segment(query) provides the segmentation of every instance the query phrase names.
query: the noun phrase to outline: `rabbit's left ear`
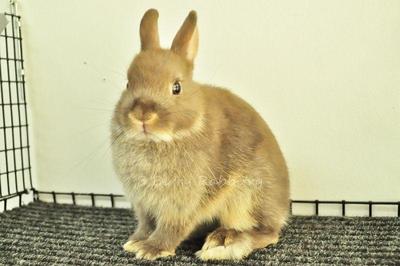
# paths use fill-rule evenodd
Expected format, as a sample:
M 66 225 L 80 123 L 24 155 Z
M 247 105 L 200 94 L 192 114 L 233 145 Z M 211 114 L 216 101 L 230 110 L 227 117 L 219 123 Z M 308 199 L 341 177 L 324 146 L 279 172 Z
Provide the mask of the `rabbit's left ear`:
M 187 59 L 192 64 L 197 54 L 199 40 L 199 36 L 197 26 L 197 16 L 195 11 L 191 11 L 185 20 L 175 37 L 172 44 L 171 49 L 173 51 Z

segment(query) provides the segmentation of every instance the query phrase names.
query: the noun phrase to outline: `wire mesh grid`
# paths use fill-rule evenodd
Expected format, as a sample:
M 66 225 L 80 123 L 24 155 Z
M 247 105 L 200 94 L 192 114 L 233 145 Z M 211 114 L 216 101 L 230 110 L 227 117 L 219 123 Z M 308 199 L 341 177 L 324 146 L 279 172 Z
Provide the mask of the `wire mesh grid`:
M 400 201 L 359 201 L 337 200 L 291 200 L 290 209 L 291 214 L 297 215 L 301 214 L 296 211 L 296 207 L 311 207 L 311 212 L 306 215 L 325 216 L 324 211 L 328 209 L 329 205 L 335 207 L 339 212 L 334 216 L 367 216 L 371 217 L 376 216 L 382 216 L 380 213 L 380 208 L 385 207 L 389 209 L 390 216 L 395 216 L 400 217 Z M 45 202 L 60 203 L 78 205 L 88 205 L 94 207 L 122 207 L 121 202 L 126 202 L 124 195 L 109 193 L 110 194 L 90 193 L 62 192 L 52 191 L 40 191 L 33 188 L 33 193 L 34 201 L 44 200 Z M 363 209 L 356 215 L 352 214 L 352 208 L 359 206 Z M 327 215 L 332 217 L 332 214 Z
M 25 88 L 24 65 L 20 21 L 20 17 L 16 15 L 8 13 L 0 14 L 1 25 L 0 42 L 0 200 L 6 205 L 7 199 L 19 196 L 21 200 L 21 194 L 27 193 L 32 187 L 30 148 L 28 129 L 28 120 Z

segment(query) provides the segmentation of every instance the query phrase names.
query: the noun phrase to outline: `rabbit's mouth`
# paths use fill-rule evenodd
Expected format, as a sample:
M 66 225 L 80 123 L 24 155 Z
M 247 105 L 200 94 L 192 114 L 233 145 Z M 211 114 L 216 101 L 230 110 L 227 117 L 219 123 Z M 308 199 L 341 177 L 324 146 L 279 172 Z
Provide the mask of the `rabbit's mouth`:
M 141 141 L 152 141 L 157 142 L 164 141 L 171 141 L 173 138 L 171 133 L 166 129 L 157 127 L 157 125 L 149 123 L 141 122 L 143 123 L 132 123 L 130 127 L 130 131 L 134 134 L 129 134 L 135 139 Z
M 148 132 L 148 129 L 146 129 L 146 123 L 143 122 L 142 125 L 143 132 L 146 136 Z
M 164 142 L 168 142 L 172 140 L 172 136 L 170 134 L 166 133 L 157 133 L 149 131 L 146 128 L 146 131 L 140 131 L 139 133 L 135 134 L 135 139 L 139 140 L 140 141 L 145 141 Z

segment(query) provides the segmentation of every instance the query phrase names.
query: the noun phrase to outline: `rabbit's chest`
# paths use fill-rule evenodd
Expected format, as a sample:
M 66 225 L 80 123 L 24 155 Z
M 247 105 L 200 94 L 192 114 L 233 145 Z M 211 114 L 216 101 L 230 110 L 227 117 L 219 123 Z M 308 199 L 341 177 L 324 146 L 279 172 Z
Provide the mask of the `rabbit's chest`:
M 143 180 L 141 179 L 165 181 L 179 179 L 180 176 L 185 176 L 189 177 L 195 174 L 197 169 L 196 165 L 193 160 L 178 156 L 170 155 L 146 154 L 138 152 L 134 152 L 130 151 L 116 159 L 116 165 L 119 176 L 135 180 Z
M 176 153 L 162 154 L 145 153 L 131 149 L 128 151 L 120 150 L 114 157 L 114 164 L 118 174 L 124 186 L 127 196 L 134 202 L 140 202 L 155 209 L 159 206 L 172 206 L 176 209 L 182 209 L 192 199 L 196 198 L 202 189 L 199 180 L 202 167 L 200 163 L 195 163 L 196 154 L 186 154 L 186 157 Z

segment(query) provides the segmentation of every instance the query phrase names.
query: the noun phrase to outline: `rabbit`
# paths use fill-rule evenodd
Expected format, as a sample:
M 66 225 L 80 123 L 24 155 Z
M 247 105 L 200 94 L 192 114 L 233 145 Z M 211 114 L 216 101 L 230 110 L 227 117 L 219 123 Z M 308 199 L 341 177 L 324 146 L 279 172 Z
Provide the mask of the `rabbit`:
M 207 235 L 203 247 L 195 253 L 200 260 L 241 260 L 256 250 L 277 243 L 282 229 L 288 220 L 290 203 L 288 171 L 284 157 L 273 134 L 262 118 L 250 105 L 227 89 L 199 83 L 192 79 L 195 58 L 198 50 L 199 38 L 196 12 L 191 10 L 174 38 L 170 49 L 160 48 L 158 29 L 158 10 L 151 9 L 145 12 L 140 24 L 141 51 L 135 56 L 127 72 L 127 85 L 116 105 L 111 124 L 112 157 L 115 170 L 121 182 L 126 196 L 132 205 L 138 224 L 136 229 L 123 246 L 125 251 L 135 253 L 136 258 L 150 260 L 175 255 L 175 249 L 199 227 L 208 223 L 217 222 L 218 227 Z

